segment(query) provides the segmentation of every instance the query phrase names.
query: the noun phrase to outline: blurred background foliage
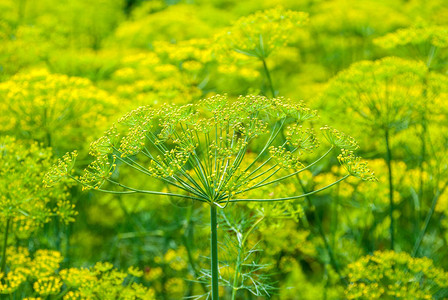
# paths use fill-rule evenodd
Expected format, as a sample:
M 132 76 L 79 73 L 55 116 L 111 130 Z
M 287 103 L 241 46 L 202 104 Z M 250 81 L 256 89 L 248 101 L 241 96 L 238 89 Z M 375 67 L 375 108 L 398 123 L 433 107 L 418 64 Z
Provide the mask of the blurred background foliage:
M 244 273 L 236 299 L 255 299 L 268 295 L 273 299 L 299 299 L 448 298 L 446 275 L 448 264 L 448 179 L 448 73 L 448 2 L 443 0 L 247 0 L 150 1 L 138 0 L 1 0 L 0 8 L 0 158 L 11 172 L 1 172 L 1 189 L 10 191 L 1 195 L 1 237 L 14 219 L 13 229 L 7 240 L 11 253 L 48 249 L 62 254 L 50 273 L 59 268 L 93 267 L 98 261 L 107 261 L 123 271 L 134 265 L 144 272 L 134 280 L 151 289 L 146 299 L 178 299 L 206 294 L 209 288 L 208 259 L 208 211 L 201 205 L 184 200 L 135 195 L 126 197 L 81 191 L 71 185 L 51 192 L 36 188 L 46 166 L 67 151 L 79 148 L 79 162 L 87 162 L 88 146 L 121 115 L 142 105 L 185 104 L 219 93 L 235 97 L 241 94 L 277 95 L 305 100 L 308 106 L 317 109 L 322 120 L 356 138 L 380 182 L 371 184 L 349 180 L 325 192 L 300 201 L 280 205 L 236 204 L 220 213 L 222 297 L 230 297 L 238 258 L 247 260 L 240 271 Z M 314 167 L 297 181 L 255 192 L 255 197 L 291 196 L 327 185 L 343 172 L 335 160 Z M 31 290 L 35 278 L 1 278 L 0 293 L 8 293 L 14 282 L 28 281 L 27 289 Z M 40 198 L 30 209 L 38 218 L 20 212 L 23 198 L 30 194 Z M 168 191 L 159 183 L 137 176 L 132 180 L 143 183 L 148 189 Z M 283 13 L 282 9 L 308 13 L 300 18 Z M 391 249 L 390 221 L 395 222 L 393 253 Z M 260 35 L 271 42 L 260 47 L 256 40 Z M 19 267 L 6 264 L 11 272 Z M 23 267 L 33 261 L 24 259 Z

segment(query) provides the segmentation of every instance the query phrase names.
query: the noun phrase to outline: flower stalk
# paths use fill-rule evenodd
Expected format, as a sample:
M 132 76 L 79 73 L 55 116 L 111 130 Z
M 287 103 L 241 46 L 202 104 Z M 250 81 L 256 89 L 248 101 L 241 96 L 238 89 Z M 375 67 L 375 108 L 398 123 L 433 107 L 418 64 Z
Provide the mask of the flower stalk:
M 215 205 L 211 203 L 210 208 L 210 217 L 211 239 L 211 265 L 212 287 L 212 300 L 219 300 L 219 278 L 218 257 L 218 253 L 217 220 L 217 210 Z

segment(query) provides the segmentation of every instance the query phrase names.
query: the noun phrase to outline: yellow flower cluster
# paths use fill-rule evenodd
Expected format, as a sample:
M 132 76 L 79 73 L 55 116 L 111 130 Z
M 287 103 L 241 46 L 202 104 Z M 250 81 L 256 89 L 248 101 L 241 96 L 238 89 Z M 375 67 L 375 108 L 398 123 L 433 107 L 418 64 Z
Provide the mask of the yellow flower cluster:
M 369 169 L 366 161 L 362 161 L 361 158 L 354 155 L 353 151 L 346 150 L 341 148 L 341 154 L 337 157 L 342 166 L 347 170 L 349 174 L 360 179 L 370 181 L 378 181 L 374 174 L 374 172 Z
M 164 9 L 157 9 L 151 13 L 144 12 L 145 4 L 134 13 L 134 18 L 128 21 L 122 22 L 114 34 L 114 39 L 110 41 L 120 46 L 146 48 L 154 41 L 169 41 L 169 37 L 179 41 L 198 38 L 205 38 L 212 34 L 212 27 L 204 20 L 220 20 L 219 11 L 216 11 L 207 5 L 205 11 L 199 6 L 184 4 L 179 4 L 175 5 L 170 5 Z M 162 8 L 167 5 L 163 2 L 159 4 Z
M 101 187 L 107 179 L 111 177 L 116 167 L 115 159 L 110 160 L 105 156 L 98 156 L 96 160 L 89 164 L 85 170 L 83 176 L 78 179 L 83 185 L 83 189 L 97 189 Z
M 327 125 L 321 128 L 322 133 L 327 140 L 330 144 L 341 149 L 349 150 L 350 151 L 354 151 L 359 149 L 359 146 L 357 142 L 353 137 L 349 136 L 344 133 L 337 130 Z
M 52 164 L 53 159 L 51 149 L 42 147 L 37 143 L 30 143 L 19 141 L 11 137 L 0 137 L 0 178 L 0 212 L 2 223 L 11 222 L 11 231 L 15 232 L 19 238 L 25 238 L 38 229 L 44 224 L 49 222 L 55 214 L 59 216 L 63 222 L 72 222 L 76 213 L 72 204 L 67 200 L 68 196 L 66 186 L 59 186 L 53 190 L 48 190 L 42 187 L 42 181 L 46 172 Z
M 142 190 L 122 184 L 110 179 L 118 163 L 128 166 L 145 175 L 151 176 L 168 183 L 179 182 L 172 185 L 194 194 L 190 198 L 207 202 L 212 198 L 224 200 L 232 194 L 238 194 L 245 191 L 249 184 L 254 184 L 254 189 L 276 181 L 275 176 L 281 170 L 299 170 L 305 167 L 299 156 L 306 152 L 311 152 L 320 144 L 312 129 L 303 130 L 303 123 L 317 119 L 317 112 L 306 107 L 302 101 L 296 102 L 283 98 L 270 99 L 262 96 L 241 96 L 236 99 L 230 99 L 226 96 L 216 95 L 194 104 L 180 105 L 166 105 L 157 109 L 147 106 L 141 107 L 127 114 L 109 129 L 103 137 L 92 143 L 90 153 L 96 158 L 86 170 L 80 181 L 86 188 L 98 188 L 106 182 L 124 189 L 128 192 L 142 192 Z M 349 155 L 341 160 L 350 174 L 367 180 L 375 178 L 372 174 L 368 175 L 366 165 Z M 332 144 L 357 149 L 357 144 L 352 138 L 326 126 L 322 131 Z M 258 157 L 244 168 L 243 159 L 256 141 L 266 144 L 261 154 L 270 154 L 266 162 L 257 162 Z M 61 167 L 56 165 L 48 174 L 64 176 L 65 164 Z M 275 146 L 274 141 L 286 128 L 286 137 L 280 146 Z M 55 183 L 58 178 L 51 178 Z
M 352 0 L 330 0 L 328 1 L 318 2 L 315 8 L 315 15 L 311 18 L 310 22 L 314 30 L 320 33 L 318 39 L 327 38 L 323 42 L 330 47 L 339 46 L 349 46 L 346 44 L 362 42 L 361 36 L 368 36 L 377 33 L 384 33 L 409 24 L 408 18 L 400 11 L 395 7 L 396 3 L 385 0 L 366 0 L 362 1 Z M 344 34 L 347 43 L 338 44 L 336 40 L 339 38 L 338 34 Z M 337 23 L 333 20 L 339 20 Z
M 63 283 L 60 279 L 54 276 L 50 276 L 48 277 L 36 279 L 38 280 L 33 284 L 33 288 L 35 292 L 42 296 L 55 295 L 59 293 Z
M 301 169 L 305 166 L 304 165 L 301 161 L 297 150 L 297 153 L 293 153 L 293 152 L 288 150 L 284 147 L 279 146 L 281 147 L 270 146 L 269 151 L 270 155 L 281 168 L 288 169 L 297 170 Z
M 145 51 L 127 55 L 122 59 L 121 66 L 112 76 L 113 80 L 117 83 L 116 91 L 119 96 L 124 98 L 130 99 L 140 105 L 155 104 L 161 104 L 160 98 L 165 102 L 178 103 L 187 103 L 199 97 L 201 93 L 197 86 L 200 79 L 198 76 L 207 61 L 207 56 L 206 49 L 201 49 L 203 42 L 198 40 L 197 45 L 193 42 L 179 42 L 178 44 L 162 43 L 157 43 L 153 52 Z
M 7 254 L 9 258 L 8 268 L 9 270 L 7 274 L 0 273 L 0 293 L 6 295 L 11 295 L 22 287 L 27 283 L 31 285 L 33 291 L 29 291 L 28 296 L 34 295 L 38 295 L 43 298 L 50 295 L 64 299 L 111 299 L 138 299 L 151 300 L 156 298 L 153 290 L 149 289 L 138 283 L 134 282 L 135 279 L 143 276 L 143 272 L 138 269 L 133 267 L 129 268 L 128 272 L 121 272 L 115 269 L 111 263 L 98 263 L 92 268 L 72 268 L 59 270 L 63 258 L 59 252 L 47 250 L 38 250 L 32 258 L 30 254 L 25 248 L 20 248 L 8 247 Z
M 7 81 L 0 83 L 0 95 L 2 99 L 0 106 L 1 113 L 0 118 L 0 132 L 14 133 L 20 135 L 32 136 L 34 140 L 42 141 L 47 145 L 57 149 L 66 149 L 71 147 L 74 143 L 81 144 L 99 129 L 103 127 L 106 119 L 118 111 L 118 100 L 107 93 L 95 87 L 88 79 L 48 73 L 46 69 L 37 69 L 28 72 L 15 75 Z
M 210 47 L 211 40 L 207 39 L 188 39 L 190 40 L 180 41 L 176 43 L 170 43 L 163 41 L 159 41 L 154 43 L 154 52 L 158 54 L 158 56 L 162 58 L 166 58 L 171 64 L 182 64 L 182 68 L 185 68 L 186 63 L 190 63 L 193 65 L 186 68 L 188 70 L 192 71 L 199 68 L 192 68 L 195 62 L 201 66 L 211 61 L 212 59 L 212 51 Z
M 448 287 L 448 273 L 439 268 L 434 265 L 433 261 L 425 257 L 421 258 L 414 258 L 404 252 L 399 253 L 392 251 L 376 251 L 371 255 L 365 256 L 348 266 L 348 278 L 350 282 L 346 290 L 347 299 L 433 299 L 433 296 L 442 289 Z
M 396 32 L 390 33 L 382 37 L 375 39 L 374 42 L 378 45 L 384 48 L 394 48 L 400 46 L 414 46 L 426 43 L 435 47 L 444 48 L 448 47 L 448 27 L 444 26 L 425 26 L 421 25 L 419 26 L 411 27 L 397 30 Z
M 61 179 L 68 176 L 72 174 L 76 159 L 78 155 L 76 150 L 70 153 L 66 153 L 62 158 L 58 159 L 56 168 L 52 168 L 50 172 L 46 173 L 46 175 L 43 180 L 45 187 L 51 187 L 60 182 Z
M 187 268 L 187 263 L 185 260 L 186 254 L 186 250 L 184 247 L 180 247 L 177 249 L 169 249 L 164 255 L 160 257 L 156 257 L 154 261 L 159 264 L 166 264 L 173 270 L 177 272 L 181 272 Z
M 393 129 L 399 130 L 408 126 L 420 106 L 426 101 L 425 91 L 425 76 L 428 70 L 424 63 L 393 57 L 388 57 L 375 61 L 363 61 L 352 64 L 349 68 L 341 72 L 330 81 L 322 96 L 327 102 L 331 100 L 338 104 L 335 110 L 347 113 L 357 122 L 378 130 Z
M 244 56 L 254 57 L 262 59 L 266 58 L 274 51 L 278 48 L 285 46 L 292 40 L 297 29 L 304 26 L 308 20 L 308 14 L 303 12 L 297 12 L 280 8 L 269 9 L 271 10 L 260 11 L 248 16 L 239 19 L 228 29 L 217 35 L 215 39 L 215 52 L 219 60 L 224 60 L 244 58 Z
M 288 141 L 288 145 L 292 145 L 294 147 L 298 148 L 299 151 L 311 152 L 316 149 L 319 145 L 319 141 L 318 141 L 313 129 L 309 128 L 303 129 L 303 126 L 298 124 L 299 123 L 295 123 L 287 127 L 286 140 Z

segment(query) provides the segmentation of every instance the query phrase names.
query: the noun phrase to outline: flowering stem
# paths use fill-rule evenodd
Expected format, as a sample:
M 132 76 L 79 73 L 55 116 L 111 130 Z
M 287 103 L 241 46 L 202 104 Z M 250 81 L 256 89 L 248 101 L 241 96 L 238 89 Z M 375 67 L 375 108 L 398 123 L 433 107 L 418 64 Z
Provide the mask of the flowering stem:
M 272 97 L 275 97 L 276 95 L 273 84 L 271 76 L 264 57 L 260 58 L 263 64 L 263 67 L 267 78 L 269 83 L 270 88 L 272 95 Z
M 219 278 L 218 273 L 219 272 L 218 267 L 218 254 L 217 231 L 217 213 L 216 206 L 212 203 L 210 206 L 210 216 L 211 238 L 211 265 L 212 287 L 212 300 L 219 300 L 219 286 L 218 282 Z
M 415 257 L 419 249 L 424 236 L 427 230 L 430 221 L 432 217 L 439 198 L 444 191 L 448 186 L 448 181 L 441 190 L 437 191 L 437 192 L 432 201 L 431 207 L 425 219 L 424 227 L 422 229 L 415 243 L 412 254 L 412 257 Z
M 391 246 L 391 250 L 394 250 L 394 221 L 393 217 L 394 207 L 393 194 L 394 190 L 393 185 L 393 179 L 392 168 L 391 163 L 392 157 L 389 140 L 389 131 L 387 128 L 385 131 L 385 137 L 386 149 L 387 153 L 386 160 L 388 169 L 389 185 L 389 197 L 390 207 L 389 211 L 390 223 L 390 228 Z
M 6 229 L 5 229 L 3 245 L 1 263 L 1 273 L 3 273 L 5 272 L 6 264 L 6 253 L 7 243 L 9 231 L 11 219 L 11 217 L 8 217 L 6 223 Z
M 437 47 L 433 45 L 432 45 L 430 49 L 426 63 L 426 64 L 429 69 L 431 65 L 437 51 Z
M 421 217 L 421 203 L 423 203 L 424 189 L 424 183 L 425 168 L 424 164 L 426 159 L 426 140 L 427 130 L 426 121 L 426 117 L 427 116 L 423 115 L 422 120 L 422 131 L 420 136 L 421 142 L 420 156 L 419 165 L 419 189 L 418 196 L 415 201 L 414 207 L 414 219 L 415 217 L 414 231 L 416 234 L 419 230 L 420 223 Z M 424 92 L 426 94 L 426 88 Z M 425 109 L 426 111 L 426 106 Z
M 236 265 L 237 267 L 234 274 L 233 284 L 232 293 L 231 299 L 233 300 L 237 297 L 236 296 L 238 289 L 238 279 L 240 270 L 241 260 L 242 250 L 240 247 L 238 250 L 237 262 Z

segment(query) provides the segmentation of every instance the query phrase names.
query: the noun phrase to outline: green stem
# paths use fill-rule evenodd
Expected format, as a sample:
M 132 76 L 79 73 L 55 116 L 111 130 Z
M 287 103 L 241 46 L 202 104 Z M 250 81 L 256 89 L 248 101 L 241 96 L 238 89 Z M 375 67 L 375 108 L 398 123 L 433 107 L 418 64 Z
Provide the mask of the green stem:
M 394 193 L 393 180 L 392 168 L 391 163 L 392 157 L 389 140 L 389 131 L 387 128 L 385 131 L 385 139 L 387 155 L 386 157 L 386 161 L 388 169 L 389 189 L 389 197 L 390 207 L 389 211 L 390 223 L 390 232 L 391 246 L 391 250 L 394 250 L 394 217 L 393 219 L 394 206 L 393 191 Z
M 218 272 L 219 272 L 218 267 L 218 254 L 217 231 L 217 210 L 215 205 L 211 203 L 210 208 L 210 216 L 211 238 L 211 265 L 212 287 L 212 300 L 219 300 L 219 290 L 218 277 L 219 279 Z
M 6 223 L 6 229 L 5 229 L 3 245 L 1 263 L 1 273 L 3 273 L 5 272 L 6 264 L 6 253 L 7 243 L 10 226 L 11 219 L 12 218 L 8 217 Z
M 433 45 L 432 45 L 429 52 L 426 63 L 426 64 L 429 69 L 435 56 L 435 54 L 437 51 L 437 47 Z
M 270 88 L 272 95 L 272 97 L 275 97 L 276 95 L 272 80 L 269 69 L 268 68 L 266 63 L 265 58 L 261 58 L 261 60 L 263 64 L 264 71 L 268 80 Z
M 421 243 L 429 225 L 431 219 L 434 213 L 438 200 L 440 196 L 448 186 L 448 181 L 443 188 L 437 192 L 432 201 L 431 207 L 425 219 L 424 227 L 422 229 L 414 246 L 412 254 L 413 258 L 416 255 L 420 247 Z
M 233 281 L 233 286 L 231 299 L 234 300 L 235 300 L 238 289 L 237 287 L 238 283 L 238 279 L 240 271 L 241 259 L 242 250 L 240 246 L 238 250 L 238 255 L 237 259 L 236 268 Z
M 427 132 L 426 119 L 423 115 L 422 122 L 422 130 L 420 138 L 421 138 L 420 160 L 419 161 L 419 187 L 418 196 L 416 200 L 414 205 L 415 213 L 414 217 L 415 219 L 414 229 L 415 233 L 417 233 L 420 225 L 421 215 L 420 211 L 421 207 L 421 203 L 423 203 L 424 187 L 424 175 L 425 169 L 424 165 L 426 158 L 426 136 Z

